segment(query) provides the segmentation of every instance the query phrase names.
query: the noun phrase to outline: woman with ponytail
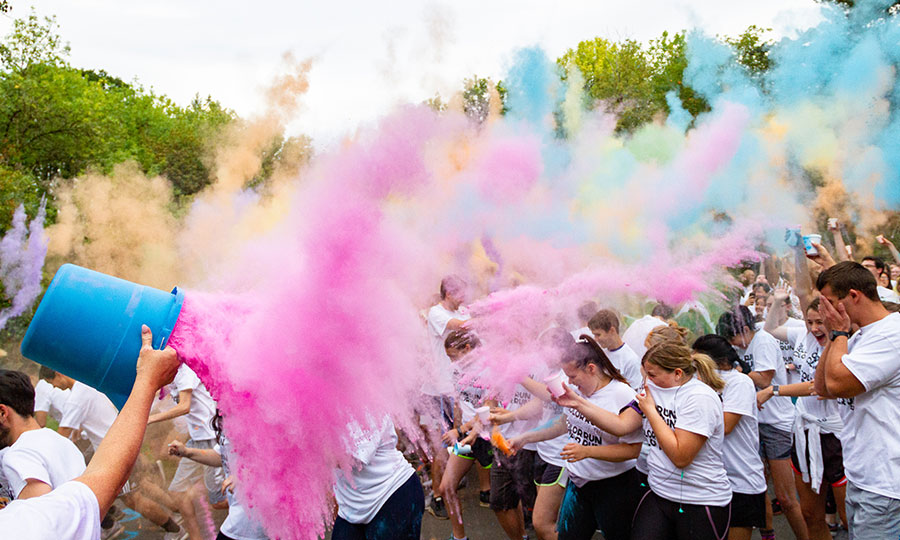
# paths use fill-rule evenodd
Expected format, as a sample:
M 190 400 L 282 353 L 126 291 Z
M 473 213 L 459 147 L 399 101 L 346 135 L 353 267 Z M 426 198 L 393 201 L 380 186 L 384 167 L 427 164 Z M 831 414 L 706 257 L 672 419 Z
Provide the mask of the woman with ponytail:
M 605 431 L 593 424 L 574 407 L 565 408 L 565 416 L 548 428 L 525 433 L 511 440 L 511 445 L 518 449 L 527 443 L 555 437 L 567 431 L 571 441 L 563 448 L 561 455 L 568 463 L 566 470 L 568 477 L 565 494 L 560 508 L 557 526 L 559 539 L 589 540 L 597 529 L 602 529 L 606 540 L 626 540 L 631 537 L 631 520 L 639 495 L 638 489 L 639 479 L 635 465 L 642 438 L 638 423 L 628 432 L 613 434 Z M 607 357 L 600 346 L 589 336 L 583 334 L 576 343 L 570 347 L 563 360 L 562 367 L 577 392 L 571 387 L 566 388 L 567 393 L 595 408 L 618 410 L 632 402 L 635 392 Z
M 647 379 L 643 391 L 636 400 L 642 414 L 645 437 L 650 449 L 648 460 L 650 490 L 645 495 L 635 512 L 632 539 L 723 540 L 727 538 L 730 523 L 732 491 L 723 463 L 724 425 L 723 407 L 718 392 L 726 386 L 709 356 L 695 353 L 684 344 L 665 340 L 649 349 L 642 360 Z

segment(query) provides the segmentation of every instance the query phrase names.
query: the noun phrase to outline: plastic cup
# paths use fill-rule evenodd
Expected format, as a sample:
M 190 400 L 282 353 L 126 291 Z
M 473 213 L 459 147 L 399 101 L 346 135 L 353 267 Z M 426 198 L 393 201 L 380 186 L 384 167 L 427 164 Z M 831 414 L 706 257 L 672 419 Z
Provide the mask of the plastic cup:
M 136 363 L 141 344 L 141 324 L 147 324 L 152 331 L 154 348 L 164 348 L 181 311 L 184 294 L 176 289 L 170 293 L 110 276 L 67 263 L 59 269 L 50 284 L 27 330 L 21 346 L 23 356 L 105 393 L 116 406 L 121 409 L 130 393 L 136 377 Z
M 813 245 L 812 243 L 821 244 L 821 235 L 817 234 L 812 234 L 803 236 L 803 241 L 806 252 L 809 255 L 817 255 L 818 253 L 817 249 Z
M 485 406 L 475 409 L 476 414 L 481 422 L 482 424 L 486 425 L 490 420 L 490 407 Z
M 565 378 L 565 374 L 561 369 L 558 372 L 544 379 L 544 381 L 553 397 L 557 398 L 563 395 L 565 391 L 563 384 Z
M 833 229 L 837 228 L 837 218 L 828 218 L 828 225 L 829 229 Z

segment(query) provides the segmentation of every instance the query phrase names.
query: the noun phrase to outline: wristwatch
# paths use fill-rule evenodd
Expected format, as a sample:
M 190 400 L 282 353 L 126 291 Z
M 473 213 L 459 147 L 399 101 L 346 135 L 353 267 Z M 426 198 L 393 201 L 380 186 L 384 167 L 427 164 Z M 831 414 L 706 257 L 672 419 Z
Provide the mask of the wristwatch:
M 843 336 L 849 338 L 851 335 L 851 333 L 847 331 L 833 330 L 831 333 L 830 339 L 833 341 L 834 340 L 839 336 Z
M 772 388 L 773 396 L 779 396 L 779 385 L 772 385 Z

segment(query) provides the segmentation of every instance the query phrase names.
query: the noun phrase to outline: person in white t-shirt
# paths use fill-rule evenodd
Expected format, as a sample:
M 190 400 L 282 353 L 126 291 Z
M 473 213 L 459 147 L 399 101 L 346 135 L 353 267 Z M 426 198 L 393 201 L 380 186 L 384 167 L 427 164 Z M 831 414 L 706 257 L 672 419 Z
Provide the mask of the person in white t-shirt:
M 711 334 L 699 337 L 692 345 L 693 350 L 708 356 L 715 362 L 719 375 L 726 384 L 720 393 L 723 405 L 725 433 L 723 452 L 723 461 L 733 492 L 729 540 L 750 540 L 753 528 L 766 529 L 767 484 L 765 478 L 764 465 L 758 451 L 759 444 L 756 390 L 752 380 L 734 368 L 738 363 L 738 355 L 729 342 L 719 335 Z
M 53 386 L 50 382 L 50 380 L 55 372 L 45 366 L 41 366 L 38 379 L 34 385 L 35 393 L 35 419 L 41 427 L 45 427 L 48 416 L 54 418 L 57 423 L 61 421 L 63 412 L 65 408 L 65 403 L 70 393 L 70 390 L 62 390 Z
M 622 335 L 622 339 L 635 353 L 640 359 L 648 348 L 645 345 L 646 339 L 651 330 L 657 327 L 668 325 L 666 318 L 661 314 L 657 315 L 657 310 L 655 307 L 653 313 L 642 317 L 632 322 Z M 669 318 L 674 312 L 669 308 Z
M 798 540 L 808 540 L 808 534 L 798 499 L 790 458 L 795 411 L 793 404 L 789 399 L 773 400 L 759 412 L 758 425 L 760 440 L 760 452 L 772 477 L 776 497 L 794 533 Z M 758 390 L 773 385 L 787 385 L 786 370 L 778 340 L 766 331 L 755 331 L 751 315 L 747 306 L 737 306 L 734 310 L 721 314 L 717 326 L 717 333 L 727 339 L 737 350 L 751 370 L 748 374 Z M 772 509 L 767 505 L 767 534 L 772 528 Z
M 450 446 L 449 458 L 441 480 L 440 492 L 445 500 L 451 523 L 452 532 L 454 540 L 466 540 L 466 536 L 462 513 L 462 508 L 456 490 L 460 482 L 464 478 L 475 462 L 487 473 L 486 483 L 482 484 L 481 470 L 479 472 L 480 496 L 482 501 L 489 503 L 490 482 L 489 469 L 493 460 L 493 449 L 489 441 L 479 436 L 479 432 L 484 431 L 488 426 L 482 426 L 475 411 L 482 406 L 496 406 L 496 401 L 484 399 L 484 389 L 470 384 L 462 384 L 461 380 L 463 375 L 459 367 L 465 355 L 480 344 L 478 338 L 471 332 L 461 328 L 450 332 L 445 342 L 446 351 L 453 364 L 454 384 L 456 389 L 455 402 L 454 428 L 443 434 L 443 441 Z
M 97 390 L 58 372 L 44 371 L 47 376 L 51 376 L 50 383 L 54 386 L 69 393 L 58 429 L 59 434 L 69 438 L 84 431 L 95 452 L 118 414 L 116 408 L 106 395 Z M 171 512 L 155 501 L 136 491 L 132 491 L 129 486 L 122 494 L 125 505 L 135 510 L 168 532 L 179 532 L 181 527 L 174 521 Z M 111 517 L 104 520 L 104 530 L 108 530 L 115 525 Z M 132 472 L 132 483 L 137 483 L 138 471 L 141 467 L 135 466 Z
M 334 492 L 338 508 L 331 538 L 335 540 L 354 540 L 362 538 L 374 540 L 419 540 L 424 503 L 424 495 L 421 483 L 412 467 L 397 448 L 398 439 L 392 422 L 386 417 L 380 426 L 375 425 L 365 429 L 356 424 L 350 425 L 350 451 L 354 464 L 351 471 L 335 470 Z
M 218 414 L 214 417 L 213 425 L 217 434 L 217 445 L 212 449 L 200 449 L 188 447 L 179 440 L 172 441 L 168 447 L 168 454 L 188 459 L 215 468 L 222 467 L 226 479 L 222 488 L 225 492 L 228 503 L 228 514 L 221 526 L 216 540 L 266 540 L 268 537 L 263 526 L 250 517 L 234 491 L 234 480 L 231 465 L 235 456 L 231 448 L 231 442 L 222 434 L 221 418 Z
M 148 420 L 148 425 L 184 416 L 187 422 L 189 433 L 189 440 L 185 443 L 188 448 L 212 450 L 215 445 L 215 434 L 211 424 L 215 414 L 216 404 L 197 375 L 188 365 L 182 363 L 169 390 L 177 403 L 174 407 L 165 411 L 152 414 Z M 187 459 L 180 459 L 169 490 L 183 518 L 184 526 L 191 538 L 202 538 L 200 529 L 193 503 L 195 487 L 202 481 L 211 497 L 215 498 L 220 489 L 215 470 L 203 464 Z
M 510 440 L 512 446 L 517 449 L 527 443 L 554 438 L 568 432 L 569 442 L 562 450 L 561 457 L 566 460 L 568 477 L 565 495 L 561 505 L 557 525 L 559 539 L 588 540 L 597 529 L 603 529 L 604 538 L 628 540 L 631 536 L 631 520 L 622 517 L 633 515 L 640 496 L 638 489 L 639 479 L 635 466 L 635 460 L 640 450 L 642 435 L 638 425 L 629 433 L 619 436 L 608 433 L 590 422 L 579 410 L 584 407 L 617 410 L 628 405 L 634 398 L 634 391 L 594 340 L 586 335 L 569 348 L 562 363 L 563 369 L 575 389 L 567 388 L 571 401 L 565 409 L 565 418 L 557 420 L 551 427 L 528 432 Z
M 845 504 L 846 479 L 844 470 L 842 444 L 840 438 L 843 427 L 837 401 L 832 399 L 823 399 L 816 395 L 813 382 L 816 369 L 827 340 L 826 329 L 820 311 L 820 298 L 815 298 L 806 309 L 806 327 L 802 329 L 782 326 L 770 330 L 773 335 L 790 343 L 794 354 L 793 364 L 797 366 L 800 382 L 783 386 L 770 386 L 759 391 L 758 400 L 761 407 L 772 398 L 779 399 L 797 398 L 795 423 L 793 428 L 792 465 L 798 477 L 796 483 L 810 538 L 817 540 L 830 538 L 830 531 L 825 520 L 827 487 L 831 486 L 838 512 L 846 524 Z
M 777 337 L 771 330 L 781 327 L 805 330 L 806 326 L 805 321 L 788 315 L 793 304 L 791 296 L 785 290 L 775 290 L 768 298 L 768 308 L 765 321 L 757 324 L 757 330 L 764 330 L 774 336 L 778 340 L 786 370 L 787 380 L 786 384 L 801 382 L 797 367 L 793 362 L 794 352 L 792 344 L 785 340 L 781 339 L 781 332 Z
M 440 302 L 429 309 L 426 315 L 426 328 L 431 347 L 431 364 L 426 372 L 430 373 L 420 391 L 427 397 L 424 407 L 424 413 L 419 420 L 421 425 L 429 441 L 437 441 L 440 436 L 453 428 L 453 386 L 451 364 L 443 344 L 450 332 L 462 328 L 470 317 L 463 305 L 465 301 L 467 284 L 457 276 L 451 275 L 442 279 L 439 290 Z M 432 449 L 433 460 L 430 467 L 431 471 L 432 485 L 436 490 L 428 507 L 430 513 L 440 519 L 449 519 L 440 491 L 443 470 L 446 465 L 447 455 L 442 447 Z
M 0 370 L 0 447 L 6 450 L 0 460 L 3 475 L 6 479 L 10 490 L 9 498 L 14 500 L 31 498 L 45 494 L 82 474 L 85 469 L 84 457 L 73 442 L 50 429 L 40 427 L 33 415 L 35 393 L 28 376 L 18 371 Z
M 637 355 L 621 338 L 619 334 L 619 318 L 614 312 L 608 309 L 598 311 L 588 322 L 588 326 L 597 343 L 601 346 L 612 364 L 616 367 L 632 389 L 638 390 L 642 384 L 642 376 L 640 370 L 640 359 Z
M 900 423 L 900 314 L 888 312 L 879 300 L 874 276 L 859 263 L 845 261 L 826 269 L 819 275 L 816 285 L 822 296 L 820 309 L 830 338 L 817 365 L 814 380 L 815 391 L 820 396 L 838 398 L 839 411 L 844 423 L 842 434 L 844 465 L 847 480 L 846 509 L 851 538 L 897 538 L 900 534 L 900 432 L 896 428 Z M 859 327 L 851 337 L 853 327 Z
M 576 340 L 582 335 L 591 335 L 589 324 L 590 319 L 597 313 L 598 309 L 596 302 L 592 301 L 586 301 L 577 309 L 577 319 L 580 327 L 570 332 L 570 335 Z
M 0 511 L 0 530 L 6 538 L 27 539 L 79 540 L 96 540 L 100 538 L 100 517 L 107 513 L 128 477 L 142 443 L 151 404 L 158 389 L 172 380 L 178 365 L 177 355 L 171 347 L 159 352 L 151 348 L 152 336 L 148 327 L 142 326 L 143 345 L 137 363 L 135 383 L 130 396 L 83 474 L 42 496 L 14 501 Z

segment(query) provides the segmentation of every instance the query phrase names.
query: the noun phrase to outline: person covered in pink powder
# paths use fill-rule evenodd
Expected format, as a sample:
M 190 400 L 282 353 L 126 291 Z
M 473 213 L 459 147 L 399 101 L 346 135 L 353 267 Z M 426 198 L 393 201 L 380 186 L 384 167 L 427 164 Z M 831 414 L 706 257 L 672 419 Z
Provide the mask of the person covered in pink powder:
M 427 433 L 436 433 L 428 440 L 437 440 L 441 435 L 453 429 L 453 386 L 450 359 L 447 355 L 444 343 L 450 332 L 461 328 L 470 317 L 462 305 L 465 300 L 466 282 L 457 276 L 451 275 L 442 279 L 440 286 L 440 302 L 429 309 L 426 317 L 427 331 L 432 351 L 430 376 L 420 390 L 426 397 L 425 412 L 420 421 Z M 446 463 L 447 455 L 442 448 L 435 448 L 432 453 L 434 459 L 431 465 L 432 486 L 436 489 L 432 500 L 428 507 L 430 513 L 440 519 L 449 519 L 440 491 L 442 473 Z
M 334 493 L 338 508 L 331 536 L 332 540 L 420 540 L 422 514 L 425 508 L 423 487 L 413 468 L 397 448 L 398 438 L 392 421 L 386 416 L 380 425 L 375 424 L 363 427 L 355 423 L 349 426 L 348 448 L 353 460 L 352 471 L 335 469 Z

